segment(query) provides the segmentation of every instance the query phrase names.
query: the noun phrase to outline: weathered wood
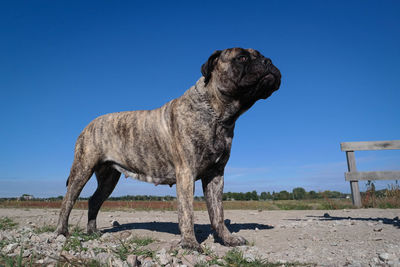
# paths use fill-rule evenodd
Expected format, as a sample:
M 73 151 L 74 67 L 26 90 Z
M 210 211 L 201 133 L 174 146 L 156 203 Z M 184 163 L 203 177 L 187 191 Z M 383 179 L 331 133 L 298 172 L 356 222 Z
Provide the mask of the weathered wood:
M 345 173 L 345 177 L 346 181 L 350 181 L 369 180 L 400 180 L 400 171 L 371 171 L 369 172 L 347 172 Z
M 355 207 L 360 208 L 362 207 L 361 196 L 359 188 L 359 185 L 358 181 L 351 181 L 350 184 L 352 196 L 352 203 Z
M 345 142 L 341 143 L 341 150 L 344 151 L 352 151 L 373 150 L 383 150 L 396 149 L 400 149 L 400 140 L 392 140 L 390 141 L 375 141 L 355 142 Z
M 362 206 L 361 199 L 361 194 L 360 194 L 358 181 L 351 181 L 350 184 L 351 188 L 352 198 L 353 205 L 357 207 L 361 207 Z M 348 169 L 349 173 L 356 172 L 357 172 L 356 163 L 355 158 L 354 151 L 347 151 L 346 154 Z

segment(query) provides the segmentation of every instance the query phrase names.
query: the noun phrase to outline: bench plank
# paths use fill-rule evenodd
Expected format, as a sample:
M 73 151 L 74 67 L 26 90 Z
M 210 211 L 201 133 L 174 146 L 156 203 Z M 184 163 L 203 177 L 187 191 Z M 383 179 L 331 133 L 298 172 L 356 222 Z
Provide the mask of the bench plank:
M 400 140 L 391 140 L 389 141 L 374 141 L 354 142 L 342 142 L 341 145 L 341 150 L 344 151 L 352 151 L 373 150 L 383 150 L 396 149 L 400 149 Z
M 400 171 L 371 171 L 369 172 L 347 172 L 345 173 L 345 177 L 346 181 L 350 181 L 369 180 L 400 180 Z

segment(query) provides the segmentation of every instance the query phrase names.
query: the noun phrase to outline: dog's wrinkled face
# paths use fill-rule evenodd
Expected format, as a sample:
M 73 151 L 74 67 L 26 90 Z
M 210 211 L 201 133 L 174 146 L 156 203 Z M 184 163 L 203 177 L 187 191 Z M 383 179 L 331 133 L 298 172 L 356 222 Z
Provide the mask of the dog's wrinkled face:
M 206 85 L 211 82 L 215 85 L 218 90 L 224 95 L 237 99 L 245 100 L 253 102 L 259 99 L 265 99 L 271 95 L 274 91 L 278 90 L 281 80 L 281 75 L 279 70 L 274 66 L 269 58 L 265 58 L 261 53 L 253 49 L 233 48 L 215 51 L 201 69 L 204 79 Z

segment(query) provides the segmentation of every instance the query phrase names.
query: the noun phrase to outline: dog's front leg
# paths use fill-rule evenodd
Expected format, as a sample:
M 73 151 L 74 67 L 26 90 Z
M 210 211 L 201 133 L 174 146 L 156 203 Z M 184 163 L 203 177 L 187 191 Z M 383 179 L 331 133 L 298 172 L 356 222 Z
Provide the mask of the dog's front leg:
M 235 246 L 242 245 L 246 244 L 246 240 L 243 237 L 231 234 L 224 223 L 224 217 L 222 201 L 224 181 L 223 175 L 216 175 L 214 176 L 202 178 L 202 184 L 204 195 L 206 202 L 211 224 L 212 228 L 216 231 L 217 235 L 221 238 L 224 244 L 230 246 Z
M 182 239 L 181 242 L 181 246 L 184 248 L 202 251 L 201 247 L 197 241 L 195 237 L 194 230 L 193 210 L 194 180 L 193 174 L 188 169 L 184 168 L 176 171 L 176 186 L 177 190 L 178 210 L 179 229 L 180 229 Z

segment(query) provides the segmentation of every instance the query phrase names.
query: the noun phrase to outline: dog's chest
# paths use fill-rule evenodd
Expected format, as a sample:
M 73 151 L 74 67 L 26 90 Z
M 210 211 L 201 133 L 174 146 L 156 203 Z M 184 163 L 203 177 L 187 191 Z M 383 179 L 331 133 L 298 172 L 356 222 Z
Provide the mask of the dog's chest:
M 201 145 L 198 149 L 198 153 L 195 153 L 200 157 L 196 159 L 200 164 L 202 168 L 207 168 L 211 167 L 216 164 L 225 164 L 229 158 L 232 143 L 232 139 L 233 135 L 225 129 L 217 129 L 213 134 L 209 140 Z

